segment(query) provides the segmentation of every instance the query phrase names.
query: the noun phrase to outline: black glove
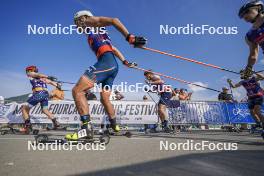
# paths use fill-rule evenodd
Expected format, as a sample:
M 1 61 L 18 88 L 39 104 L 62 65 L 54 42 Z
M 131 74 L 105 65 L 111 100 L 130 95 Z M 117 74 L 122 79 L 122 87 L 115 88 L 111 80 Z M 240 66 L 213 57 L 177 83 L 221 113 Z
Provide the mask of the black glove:
M 126 39 L 129 43 L 134 45 L 134 47 L 140 47 L 144 46 L 147 42 L 147 39 L 141 36 L 135 36 L 131 34 L 128 34 L 126 38 Z
M 129 61 L 125 60 L 123 62 L 124 65 L 131 68 L 136 66 L 138 65 L 134 62 L 130 63 Z
M 231 79 L 227 79 L 227 82 L 230 83 L 233 81 Z
M 48 76 L 47 80 L 48 79 L 52 81 L 57 81 L 57 78 L 53 76 Z
M 60 90 L 62 89 L 62 84 L 61 83 L 57 83 L 57 84 L 56 88 Z

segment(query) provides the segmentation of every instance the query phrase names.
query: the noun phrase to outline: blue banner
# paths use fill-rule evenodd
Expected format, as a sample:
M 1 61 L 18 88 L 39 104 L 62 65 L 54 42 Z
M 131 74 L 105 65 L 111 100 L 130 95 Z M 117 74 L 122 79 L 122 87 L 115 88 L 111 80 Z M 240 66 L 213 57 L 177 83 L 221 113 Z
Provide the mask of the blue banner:
M 248 108 L 247 103 L 234 103 L 212 102 L 195 102 L 192 101 L 188 102 L 181 102 L 181 103 L 180 107 L 176 108 L 171 108 L 168 110 L 169 118 L 169 122 L 175 124 L 224 124 L 247 123 L 255 123 L 255 122 L 252 117 Z M 262 112 L 264 112 L 264 105 L 262 108 Z

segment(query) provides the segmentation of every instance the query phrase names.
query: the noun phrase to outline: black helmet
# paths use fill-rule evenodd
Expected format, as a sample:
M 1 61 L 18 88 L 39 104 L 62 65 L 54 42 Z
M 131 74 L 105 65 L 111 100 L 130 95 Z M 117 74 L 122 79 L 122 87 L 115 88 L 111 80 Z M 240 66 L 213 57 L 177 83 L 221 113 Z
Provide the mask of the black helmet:
M 253 76 L 253 71 L 247 71 L 244 69 L 243 68 L 240 72 L 240 75 L 241 79 L 247 79 Z
M 241 18 L 243 17 L 246 12 L 247 14 L 248 9 L 252 7 L 259 6 L 261 7 L 260 12 L 264 10 L 263 9 L 264 5 L 262 1 L 258 0 L 254 0 L 252 1 L 253 0 L 249 1 L 246 3 L 240 8 L 238 16 Z
M 144 76 L 149 75 L 147 74 L 152 74 L 154 72 L 150 69 L 144 72 Z

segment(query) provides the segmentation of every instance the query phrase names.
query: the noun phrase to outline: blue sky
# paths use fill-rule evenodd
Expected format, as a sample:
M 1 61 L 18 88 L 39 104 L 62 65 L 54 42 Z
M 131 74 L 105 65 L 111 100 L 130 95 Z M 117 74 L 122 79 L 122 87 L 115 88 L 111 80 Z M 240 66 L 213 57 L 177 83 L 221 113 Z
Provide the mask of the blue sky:
M 52 26 L 57 23 L 67 27 L 73 23 L 73 15 L 77 10 L 90 9 L 95 16 L 103 16 L 118 17 L 128 29 L 132 33 L 145 36 L 148 40 L 148 47 L 169 52 L 238 71 L 245 66 L 248 54 L 248 49 L 244 41 L 244 37 L 250 25 L 239 19 L 237 13 L 243 1 L 239 0 L 161 0 L 136 0 L 132 1 L 116 0 L 58 0 L 54 1 L 48 0 L 43 1 L 27 0 L 23 1 L 17 0 L 6 0 L 1 3 L 0 10 L 2 24 L 0 29 L 1 47 L 0 57 L 1 61 L 0 68 L 0 95 L 8 97 L 30 92 L 31 88 L 25 76 L 24 69 L 27 65 L 37 65 L 42 73 L 57 76 L 60 80 L 76 82 L 85 69 L 96 62 L 96 58 L 89 48 L 84 35 L 27 35 L 27 25 Z M 142 67 L 193 82 L 199 82 L 219 90 L 225 83 L 225 78 L 239 79 L 236 75 L 165 56 L 129 46 L 120 33 L 110 26 L 108 30 L 114 45 L 121 50 L 128 60 L 135 61 Z M 167 24 L 173 26 L 184 26 L 189 23 L 198 26 L 205 24 L 212 26 L 238 26 L 238 35 L 160 35 L 159 26 Z M 130 84 L 143 81 L 143 77 L 141 72 L 121 66 L 115 84 L 126 81 Z M 206 90 L 194 89 L 194 99 L 216 99 L 216 93 Z M 175 87 L 189 88 L 188 86 L 171 80 L 165 80 Z M 260 54 L 258 63 L 255 67 L 256 71 L 263 68 L 262 54 Z M 137 95 L 128 95 L 128 99 L 142 99 Z M 243 91 L 237 91 L 236 97 L 243 96 Z M 70 89 L 72 85 L 65 85 L 65 89 Z

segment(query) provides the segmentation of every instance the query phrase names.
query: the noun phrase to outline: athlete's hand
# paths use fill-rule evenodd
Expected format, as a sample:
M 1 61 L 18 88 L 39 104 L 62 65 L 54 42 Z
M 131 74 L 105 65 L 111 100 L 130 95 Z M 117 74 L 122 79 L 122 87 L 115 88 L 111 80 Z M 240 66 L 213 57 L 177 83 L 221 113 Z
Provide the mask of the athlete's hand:
M 232 81 L 231 79 L 227 79 L 227 81 L 229 84 L 233 82 Z
M 56 88 L 60 90 L 62 89 L 62 84 L 61 83 L 57 83 Z
M 146 84 L 150 85 L 151 83 L 151 81 L 146 79 L 145 82 Z
M 130 68 L 136 67 L 138 65 L 134 62 L 130 63 L 129 61 L 125 60 L 123 62 L 124 65 Z
M 135 36 L 131 34 L 128 34 L 126 38 L 126 39 L 130 44 L 134 45 L 135 49 L 137 47 L 141 47 L 145 45 L 147 43 L 147 39 L 141 36 Z
M 52 81 L 57 81 L 57 78 L 53 76 L 49 76 L 46 78 Z

